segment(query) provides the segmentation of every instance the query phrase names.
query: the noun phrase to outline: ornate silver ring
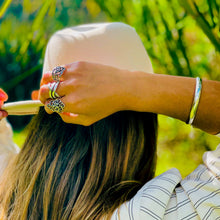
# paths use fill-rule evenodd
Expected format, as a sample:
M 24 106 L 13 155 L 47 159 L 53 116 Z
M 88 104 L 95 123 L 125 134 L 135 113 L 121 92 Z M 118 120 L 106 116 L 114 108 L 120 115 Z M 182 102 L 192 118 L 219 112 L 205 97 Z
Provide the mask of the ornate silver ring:
M 52 76 L 53 80 L 59 82 L 61 77 L 63 74 L 65 70 L 65 68 L 60 66 L 55 67 L 52 71 Z
M 48 108 L 54 112 L 58 113 L 62 113 L 65 107 L 65 104 L 59 99 L 54 99 L 56 100 L 51 100 L 47 105 Z

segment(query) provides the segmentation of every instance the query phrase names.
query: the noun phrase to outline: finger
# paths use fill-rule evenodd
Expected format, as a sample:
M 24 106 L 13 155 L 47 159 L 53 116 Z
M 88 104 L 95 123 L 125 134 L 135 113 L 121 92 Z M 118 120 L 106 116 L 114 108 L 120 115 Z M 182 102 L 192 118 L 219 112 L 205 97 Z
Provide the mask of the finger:
M 89 117 L 89 116 L 77 113 L 75 113 L 65 112 L 65 108 L 64 106 L 63 112 L 59 113 L 59 114 L 64 122 L 73 124 L 77 124 L 87 126 L 91 125 L 93 123 Z M 51 106 L 51 101 L 55 101 L 53 100 L 47 100 L 45 104 L 45 109 L 48 114 L 51 114 L 55 112 L 51 110 L 48 106 L 49 103 Z M 65 105 L 61 100 L 63 99 L 58 99 Z
M 6 111 L 0 110 L 0 120 L 8 116 L 8 113 Z
M 55 113 L 51 110 L 45 105 L 45 110 L 48 114 L 52 114 Z
M 78 109 L 75 108 L 71 105 L 67 105 L 68 101 L 69 100 L 65 98 L 67 97 L 61 97 L 63 98 L 55 99 L 50 99 L 46 100 L 45 105 L 45 110 L 46 110 L 48 114 L 50 114 L 54 112 L 56 112 L 61 113 L 61 112 L 67 115 L 69 115 L 70 114 L 66 112 L 74 112 L 74 114 L 82 114 L 82 112 L 79 112 Z
M 8 100 L 8 96 L 0 87 L 0 101 L 3 102 Z
M 55 71 L 55 69 L 60 67 L 65 69 L 60 70 L 60 71 L 61 72 L 57 71 L 56 69 L 57 73 L 59 76 L 58 79 L 59 77 L 59 81 L 64 81 L 65 76 L 67 71 L 67 67 L 65 65 L 63 66 L 58 66 L 54 68 L 51 72 L 48 72 L 44 73 L 40 84 L 41 86 L 45 84 L 48 84 L 49 82 L 58 81 L 54 79 L 53 76 L 52 71 Z M 60 74 L 60 76 L 59 74 L 60 72 Z
M 72 94 L 68 96 L 64 96 L 58 99 L 65 105 L 63 106 L 65 106 L 63 110 L 63 112 L 71 112 L 76 114 L 80 114 L 81 116 L 81 114 L 85 115 L 84 111 L 83 111 L 84 109 L 82 107 L 82 103 L 81 105 L 79 99 L 76 95 Z
M 38 100 L 39 98 L 39 90 L 36 90 L 32 91 L 32 92 L 31 96 L 32 100 Z
M 43 103 L 44 103 L 49 99 L 51 99 L 50 94 L 49 84 L 48 84 L 41 86 L 39 94 L 39 100 Z M 56 93 L 61 97 L 63 97 L 65 94 L 64 89 L 65 91 L 65 84 L 64 82 L 60 82 L 56 90 Z
M 57 113 L 66 112 L 64 111 L 65 105 L 61 100 L 61 98 L 59 99 L 48 99 L 45 103 L 45 111 L 49 114 L 51 114 L 55 112 Z
M 50 109 L 50 107 L 49 109 L 47 105 L 51 102 L 49 101 L 52 101 L 52 99 L 48 99 L 47 101 L 46 99 L 44 110 L 45 108 L 45 110 L 48 114 L 52 114 L 55 112 Z
M 41 86 L 47 84 L 51 82 L 53 82 L 52 73 L 51 72 L 47 72 L 46 74 L 45 72 L 41 80 L 40 85 Z
M 61 113 L 59 114 L 64 122 L 67 123 L 76 124 L 86 126 L 90 126 L 92 124 L 88 116 L 84 115 L 77 114 L 73 113 L 69 113 L 63 112 L 65 113 Z

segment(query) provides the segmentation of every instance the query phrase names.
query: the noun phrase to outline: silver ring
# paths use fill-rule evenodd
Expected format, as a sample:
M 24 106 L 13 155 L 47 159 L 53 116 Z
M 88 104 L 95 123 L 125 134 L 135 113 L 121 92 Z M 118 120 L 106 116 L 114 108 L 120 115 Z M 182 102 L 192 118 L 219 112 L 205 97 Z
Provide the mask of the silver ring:
M 60 82 L 60 79 L 63 74 L 65 70 L 65 68 L 60 66 L 55 67 L 52 71 L 52 76 L 53 80 L 58 82 L 59 80 Z
M 54 97 L 54 99 L 59 98 L 61 97 L 57 94 L 57 92 L 56 91 L 58 87 L 60 82 L 56 82 L 56 84 L 55 82 L 52 90 L 52 97 Z
M 60 97 L 56 91 L 58 87 L 60 82 L 52 82 L 54 83 L 50 83 L 48 84 L 49 92 L 49 97 L 52 99 L 60 98 Z
M 58 113 L 62 113 L 65 107 L 65 104 L 59 99 L 53 99 L 55 100 L 51 100 L 47 105 L 48 108 L 54 112 Z

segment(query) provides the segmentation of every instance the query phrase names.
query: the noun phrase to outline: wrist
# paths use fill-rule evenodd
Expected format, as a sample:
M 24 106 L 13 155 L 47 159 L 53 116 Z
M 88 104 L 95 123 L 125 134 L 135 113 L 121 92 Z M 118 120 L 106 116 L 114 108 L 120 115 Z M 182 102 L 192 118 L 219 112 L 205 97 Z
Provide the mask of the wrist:
M 137 71 L 127 71 L 126 76 L 125 91 L 126 91 L 124 100 L 126 100 L 124 104 L 124 108 L 125 110 L 129 110 L 143 112 L 152 112 L 153 109 L 151 104 L 150 103 L 150 98 L 153 93 L 152 84 L 153 86 L 153 77 L 152 79 L 153 74 L 145 73 L 147 72 Z
M 161 114 L 176 118 L 185 121 L 188 116 L 187 110 L 190 108 L 191 102 L 188 98 L 192 96 L 192 89 L 194 82 L 194 80 L 190 78 L 165 75 L 157 74 L 152 74 L 140 71 L 131 72 L 129 79 L 130 86 L 130 95 L 128 105 L 129 103 L 128 109 L 130 110 L 144 112 L 152 112 L 157 114 Z

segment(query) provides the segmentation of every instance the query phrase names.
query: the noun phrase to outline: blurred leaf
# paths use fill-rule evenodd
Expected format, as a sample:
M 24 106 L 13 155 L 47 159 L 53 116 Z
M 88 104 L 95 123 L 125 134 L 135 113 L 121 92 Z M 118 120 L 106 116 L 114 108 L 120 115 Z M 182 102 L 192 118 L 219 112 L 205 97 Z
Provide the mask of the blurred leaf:
M 203 15 L 199 10 L 198 6 L 196 4 L 193 0 L 184 0 L 186 1 L 179 0 L 179 3 L 183 6 L 187 13 L 189 13 L 196 21 L 200 27 L 210 40 L 214 46 L 215 46 L 216 50 L 220 52 L 220 40 L 218 36 L 212 31 L 212 27 L 210 26 L 208 22 Z M 219 32 L 219 28 L 218 26 L 218 30 Z
M 5 0 L 3 4 L 0 9 L 0 19 L 3 17 L 6 11 L 12 2 L 12 0 Z
M 56 0 L 53 0 L 51 3 L 49 10 L 48 15 L 52 17 L 53 16 L 55 15 L 56 9 Z
M 53 8 L 54 4 L 54 1 L 56 0 L 48 0 L 46 1 L 45 1 L 38 13 L 35 19 L 34 20 L 32 27 L 32 31 L 29 33 L 28 33 L 26 41 L 22 44 L 22 46 L 20 50 L 20 54 L 24 54 L 26 52 L 29 45 L 32 39 L 35 32 L 39 29 L 43 22 L 43 20 L 45 16 L 49 10 L 52 5 Z
M 98 4 L 93 0 L 87 0 L 86 2 L 86 6 L 90 14 L 94 17 L 95 17 L 99 14 L 101 10 L 99 6 L 100 5 L 96 5 Z
M 33 32 L 34 31 L 36 30 L 42 25 L 43 21 L 43 20 L 49 9 L 52 4 L 52 7 L 55 0 L 48 0 L 46 1 L 45 1 L 38 13 L 35 19 L 34 20 L 32 27 Z
M 25 11 L 31 13 L 29 12 L 33 12 L 32 9 L 31 1 L 29 0 L 23 0 L 23 7 Z
M 28 13 L 32 13 L 39 9 L 41 7 L 42 3 L 43 0 L 36 0 L 38 1 L 34 0 L 23 0 L 23 6 L 24 10 Z
M 27 71 L 23 73 L 20 74 L 14 78 L 11 79 L 3 84 L 2 87 L 6 92 L 13 88 L 20 83 L 25 79 L 34 73 L 38 70 L 40 70 L 42 68 L 42 64 L 37 64 L 39 65 L 35 66 Z

